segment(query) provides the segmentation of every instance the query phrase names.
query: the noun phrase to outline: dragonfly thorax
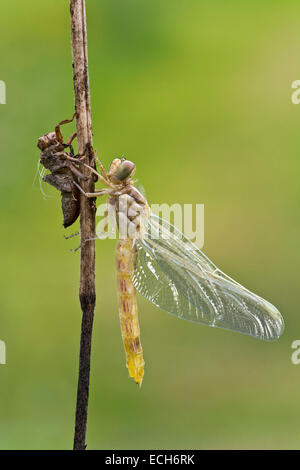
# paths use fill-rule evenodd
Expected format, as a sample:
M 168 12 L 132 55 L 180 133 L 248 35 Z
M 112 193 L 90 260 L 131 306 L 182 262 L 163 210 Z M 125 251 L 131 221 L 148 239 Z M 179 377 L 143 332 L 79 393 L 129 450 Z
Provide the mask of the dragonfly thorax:
M 113 207 L 120 238 L 129 238 L 131 239 L 143 237 L 145 230 L 145 220 L 150 216 L 150 209 L 146 200 L 138 190 L 134 187 L 130 186 L 125 194 L 109 197 L 108 203 Z

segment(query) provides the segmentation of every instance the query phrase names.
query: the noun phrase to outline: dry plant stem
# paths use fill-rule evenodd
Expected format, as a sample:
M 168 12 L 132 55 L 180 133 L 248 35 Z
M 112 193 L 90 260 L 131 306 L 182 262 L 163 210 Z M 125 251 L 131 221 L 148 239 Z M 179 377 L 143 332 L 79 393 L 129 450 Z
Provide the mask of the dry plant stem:
M 84 450 L 86 446 L 86 431 L 88 407 L 90 367 L 91 347 L 93 321 L 96 295 L 95 290 L 95 236 L 95 200 L 81 195 L 80 206 L 81 240 L 91 240 L 82 245 L 81 252 L 80 287 L 79 292 L 82 314 L 79 367 L 74 444 L 74 450 Z M 71 29 L 72 33 L 73 66 L 74 72 L 73 79 L 74 85 L 78 151 L 80 155 L 86 154 L 85 164 L 91 163 L 92 151 L 92 130 L 88 68 L 85 0 L 70 0 Z M 86 181 L 82 181 L 82 188 L 87 192 L 94 192 L 94 179 L 87 167 L 83 167 L 83 173 L 90 178 Z

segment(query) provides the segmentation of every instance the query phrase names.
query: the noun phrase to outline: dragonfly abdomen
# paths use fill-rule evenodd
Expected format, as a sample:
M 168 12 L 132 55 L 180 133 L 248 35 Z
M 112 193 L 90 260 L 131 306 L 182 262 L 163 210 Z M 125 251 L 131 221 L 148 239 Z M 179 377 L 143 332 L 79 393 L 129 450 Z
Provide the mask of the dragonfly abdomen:
M 136 249 L 134 245 L 134 241 L 130 239 L 125 239 L 118 242 L 116 250 L 117 272 L 117 276 L 119 299 L 119 313 L 121 330 L 126 357 L 126 362 L 130 377 L 134 379 L 137 384 L 141 385 L 144 373 L 144 365 L 143 352 L 141 344 L 136 295 L 136 291 L 132 281 L 132 275 L 135 269 L 136 255 Z

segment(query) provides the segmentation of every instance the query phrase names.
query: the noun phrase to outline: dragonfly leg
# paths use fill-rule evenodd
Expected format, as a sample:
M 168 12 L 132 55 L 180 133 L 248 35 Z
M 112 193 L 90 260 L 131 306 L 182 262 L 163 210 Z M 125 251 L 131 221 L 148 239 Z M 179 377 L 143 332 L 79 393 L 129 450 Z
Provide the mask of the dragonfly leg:
M 105 234 L 106 235 L 107 235 L 107 231 L 104 230 L 100 232 L 95 232 L 95 234 L 99 236 L 96 237 L 90 238 L 85 239 L 82 243 L 81 246 L 85 244 L 86 242 L 91 241 L 95 241 L 101 239 L 103 239 Z
M 67 155 L 66 158 L 68 160 L 75 163 L 79 164 L 83 164 L 82 159 L 86 157 L 85 156 L 84 154 L 81 158 L 76 158 L 76 156 L 73 156 Z
M 79 250 L 86 242 L 91 241 L 99 240 L 104 238 L 104 235 L 107 235 L 107 225 L 105 225 L 104 230 L 100 232 L 97 232 L 94 234 L 98 235 L 97 237 L 93 238 L 88 238 L 83 241 L 82 241 L 80 245 L 74 249 L 71 249 L 72 252 L 75 252 Z M 79 235 L 81 234 L 78 232 L 66 237 L 65 235 L 65 239 L 69 239 Z
M 99 231 L 100 232 L 95 232 L 95 235 L 98 235 L 94 238 L 90 238 L 86 239 L 82 242 L 81 246 L 87 242 L 88 241 L 92 241 L 105 238 L 104 237 L 104 235 L 106 236 L 108 232 L 109 217 L 109 213 L 108 209 L 107 209 L 104 214 L 104 220 L 103 218 L 104 224 L 103 230 Z M 66 238 L 71 238 L 75 236 L 80 234 L 81 233 L 76 233 Z
M 82 163 L 85 167 L 89 168 L 90 171 L 98 177 L 100 181 L 102 181 L 105 185 L 110 186 L 109 182 L 108 182 L 107 178 L 98 173 L 95 169 L 88 165 L 82 162 Z
M 68 139 L 65 145 L 69 146 L 67 147 L 72 147 L 71 145 L 73 141 L 77 135 L 77 133 L 76 132 L 72 134 Z
M 57 139 L 60 143 L 63 143 L 63 137 L 61 133 L 60 126 L 65 124 L 70 123 L 73 121 L 76 114 L 77 113 L 74 113 L 71 119 L 64 120 L 58 123 L 56 127 L 55 126 L 55 131 Z M 70 143 L 71 145 L 72 140 L 76 137 L 74 136 Z
M 104 167 L 101 162 L 96 153 L 95 153 L 94 157 L 98 164 L 103 177 L 104 177 L 104 178 L 108 183 L 108 179 L 107 174 Z
M 85 158 L 85 155 L 84 155 L 80 158 L 76 158 L 71 156 L 67 156 L 66 159 L 70 161 L 75 163 L 80 164 L 86 167 L 94 174 L 98 177 L 100 181 L 104 183 L 105 185 L 109 185 L 109 184 L 106 178 L 105 178 L 100 174 L 93 168 L 82 161 L 83 158 Z
M 68 236 L 64 236 L 65 239 L 67 240 L 72 238 L 76 236 L 79 236 L 80 234 L 80 232 L 76 232 Z
M 70 169 L 73 174 L 74 175 L 80 179 L 80 180 L 84 180 L 84 181 L 88 180 L 88 177 L 84 175 L 72 164 L 70 165 Z
M 96 240 L 100 238 L 101 237 L 97 237 L 95 238 L 90 238 L 86 239 L 80 243 L 80 245 L 74 249 L 71 249 L 72 252 L 76 252 L 84 245 L 85 245 L 86 242 Z M 71 238 L 77 235 L 77 234 L 72 234 L 74 235 L 68 236 L 70 237 L 65 237 L 66 239 Z M 100 234 L 102 232 L 95 232 Z M 78 236 L 79 234 L 78 232 Z
M 77 248 L 73 249 L 71 249 L 72 252 L 76 252 L 81 248 L 82 244 L 80 244 Z
M 93 193 L 85 192 L 81 187 L 81 186 L 74 181 L 73 183 L 86 197 L 90 198 L 99 197 L 97 196 L 102 196 L 109 193 L 109 191 L 108 189 L 104 189 Z
M 77 132 L 76 132 L 72 134 L 67 141 L 66 144 L 63 144 L 65 148 L 68 148 L 69 146 L 70 152 L 71 157 L 75 156 L 74 155 L 74 150 L 72 144 L 72 142 L 77 135 Z

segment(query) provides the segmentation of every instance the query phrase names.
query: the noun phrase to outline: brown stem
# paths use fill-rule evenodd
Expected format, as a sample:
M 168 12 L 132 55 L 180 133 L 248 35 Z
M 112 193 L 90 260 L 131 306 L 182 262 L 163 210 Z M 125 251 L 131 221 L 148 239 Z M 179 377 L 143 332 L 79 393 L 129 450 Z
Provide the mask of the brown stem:
M 86 431 L 88 407 L 91 345 L 93 321 L 96 296 L 95 289 L 95 242 L 91 239 L 95 239 L 95 200 L 81 195 L 80 206 L 80 216 L 81 240 L 89 239 L 91 240 L 81 245 L 81 262 L 79 295 L 82 312 L 81 337 L 80 344 L 79 371 L 74 442 L 74 450 L 82 450 L 86 448 Z M 85 0 L 70 0 L 71 29 L 72 33 L 73 66 L 74 72 L 73 77 L 75 97 L 76 124 L 77 128 L 78 150 L 79 155 L 86 155 L 85 163 L 90 163 L 93 154 L 92 145 L 92 130 L 88 67 L 87 42 Z M 82 187 L 85 192 L 94 192 L 94 180 L 89 169 L 83 166 L 83 173 L 90 178 L 86 181 L 82 181 Z

